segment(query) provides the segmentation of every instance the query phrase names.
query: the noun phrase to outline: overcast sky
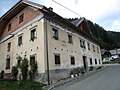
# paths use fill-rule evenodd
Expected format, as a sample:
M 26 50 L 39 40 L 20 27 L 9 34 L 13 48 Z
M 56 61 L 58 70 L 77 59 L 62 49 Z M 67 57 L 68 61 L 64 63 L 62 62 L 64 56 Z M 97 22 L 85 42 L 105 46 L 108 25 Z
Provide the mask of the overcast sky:
M 105 28 L 106 30 L 115 31 L 119 31 L 120 33 L 120 14 L 119 16 L 120 10 L 120 0 L 53 0 L 65 6 L 73 11 L 74 11 L 80 15 L 80 16 L 77 15 L 62 7 L 51 0 L 29 0 L 31 1 L 39 3 L 44 5 L 48 7 L 53 7 L 53 11 L 62 16 L 63 17 L 71 18 L 74 17 L 79 17 L 77 18 L 81 17 L 79 16 L 84 17 L 92 21 L 93 22 L 98 24 Z M 0 0 L 0 16 L 1 16 L 7 11 L 20 0 Z

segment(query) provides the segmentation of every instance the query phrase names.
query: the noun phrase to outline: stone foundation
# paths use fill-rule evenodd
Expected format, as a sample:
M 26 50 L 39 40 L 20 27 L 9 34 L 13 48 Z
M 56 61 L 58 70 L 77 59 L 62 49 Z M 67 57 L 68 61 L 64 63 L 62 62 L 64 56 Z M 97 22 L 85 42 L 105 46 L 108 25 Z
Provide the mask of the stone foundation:
M 50 70 L 49 73 L 50 79 L 50 83 L 52 83 L 57 82 L 57 81 L 65 78 L 70 77 L 70 75 L 71 69 L 57 69 L 53 70 Z M 35 81 L 42 83 L 48 84 L 46 83 L 48 83 L 47 70 L 46 73 L 38 73 L 38 74 L 35 79 Z

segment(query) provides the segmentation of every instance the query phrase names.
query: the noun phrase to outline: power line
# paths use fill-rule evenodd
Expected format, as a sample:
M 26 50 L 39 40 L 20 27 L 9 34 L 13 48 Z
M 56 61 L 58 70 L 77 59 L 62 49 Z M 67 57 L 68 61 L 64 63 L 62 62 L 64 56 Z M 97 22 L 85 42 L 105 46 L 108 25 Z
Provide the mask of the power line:
M 70 9 L 66 7 L 54 0 L 51 0 L 54 2 L 59 5 L 68 10 L 81 17 L 81 15 Z

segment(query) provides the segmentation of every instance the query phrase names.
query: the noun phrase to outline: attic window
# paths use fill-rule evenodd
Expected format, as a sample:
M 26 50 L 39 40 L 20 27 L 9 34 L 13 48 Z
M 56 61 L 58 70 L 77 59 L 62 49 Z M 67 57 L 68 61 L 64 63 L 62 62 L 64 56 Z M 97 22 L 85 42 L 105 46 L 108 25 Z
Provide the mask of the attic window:
M 11 22 L 8 26 L 8 31 L 12 30 L 11 29 Z
M 24 16 L 24 14 L 23 14 L 19 16 L 19 23 L 23 22 Z

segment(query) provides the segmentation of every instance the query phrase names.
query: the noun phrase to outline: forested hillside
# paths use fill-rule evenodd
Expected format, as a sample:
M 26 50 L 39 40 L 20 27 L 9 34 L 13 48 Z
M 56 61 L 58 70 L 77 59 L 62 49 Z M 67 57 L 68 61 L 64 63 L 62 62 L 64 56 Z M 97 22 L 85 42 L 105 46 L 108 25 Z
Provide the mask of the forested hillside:
M 92 22 L 89 20 L 88 21 L 88 22 L 90 26 L 92 34 L 92 36 L 98 40 L 101 44 L 102 45 L 100 45 L 102 49 L 111 50 L 111 49 L 120 48 L 120 32 L 106 31 L 104 28 L 97 24 Z M 70 19 L 66 19 L 69 20 L 71 23 L 71 21 L 79 19 L 77 18 L 68 18 Z
M 88 22 L 91 28 L 91 30 L 93 37 L 95 37 L 101 44 L 101 48 L 109 50 L 117 48 L 120 48 L 120 32 L 107 31 L 102 27 L 97 24 L 92 22 L 88 20 Z

